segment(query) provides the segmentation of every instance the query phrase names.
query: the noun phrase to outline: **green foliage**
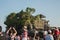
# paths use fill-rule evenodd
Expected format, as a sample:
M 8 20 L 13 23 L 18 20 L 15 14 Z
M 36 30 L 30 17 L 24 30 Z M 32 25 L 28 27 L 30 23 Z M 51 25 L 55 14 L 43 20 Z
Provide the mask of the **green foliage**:
M 38 16 L 34 16 L 31 14 L 35 12 L 35 10 L 36 9 L 27 7 L 24 12 L 22 9 L 21 11 L 17 13 L 13 13 L 9 14 L 6 18 L 6 22 L 5 20 L 4 24 L 7 25 L 6 29 L 9 29 L 10 25 L 11 26 L 15 27 L 18 33 L 22 32 L 22 29 L 25 24 L 26 26 L 30 25 L 30 27 L 32 23 L 34 26 L 34 20 L 38 20 L 40 18 L 39 14 Z

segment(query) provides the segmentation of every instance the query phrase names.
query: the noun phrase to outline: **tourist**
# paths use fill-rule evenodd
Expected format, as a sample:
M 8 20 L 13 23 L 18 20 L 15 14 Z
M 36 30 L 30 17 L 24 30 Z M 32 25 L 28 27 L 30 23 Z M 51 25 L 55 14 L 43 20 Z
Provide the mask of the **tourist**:
M 45 36 L 45 40 L 54 40 L 52 33 L 52 31 L 50 30 L 48 30 L 48 34 Z
M 14 27 L 10 27 L 7 32 L 7 35 L 6 35 L 8 39 L 7 40 L 14 40 L 15 37 L 17 33 L 17 32 Z M 9 31 L 11 32 L 9 33 Z M 14 32 L 13 31 L 14 30 Z M 12 29 L 13 29 L 13 30 Z M 8 35 L 8 36 L 7 35 Z
M 28 39 L 27 34 L 28 36 L 27 30 L 27 26 L 24 26 L 22 36 L 22 40 L 27 40 Z
M 58 40 L 59 36 L 59 30 L 56 26 L 54 32 L 54 40 Z

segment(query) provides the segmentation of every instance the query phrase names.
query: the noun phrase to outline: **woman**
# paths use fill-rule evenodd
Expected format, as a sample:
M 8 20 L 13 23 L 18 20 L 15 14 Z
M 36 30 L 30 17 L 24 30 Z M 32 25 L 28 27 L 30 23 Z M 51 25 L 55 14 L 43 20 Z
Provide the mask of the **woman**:
M 17 32 L 14 27 L 10 27 L 8 31 L 7 32 L 7 40 L 14 40 L 15 36 L 16 36 Z M 14 33 L 13 31 L 14 29 Z M 10 34 L 9 32 L 10 30 Z M 12 29 L 13 29 L 13 30 L 12 31 Z

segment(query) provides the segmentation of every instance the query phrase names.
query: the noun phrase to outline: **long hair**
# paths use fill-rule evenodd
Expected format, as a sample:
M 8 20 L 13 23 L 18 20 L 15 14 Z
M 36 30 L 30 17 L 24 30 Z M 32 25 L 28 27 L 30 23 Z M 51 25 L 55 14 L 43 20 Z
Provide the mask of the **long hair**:
M 14 34 L 14 30 L 12 28 L 9 32 L 9 37 L 11 33 Z

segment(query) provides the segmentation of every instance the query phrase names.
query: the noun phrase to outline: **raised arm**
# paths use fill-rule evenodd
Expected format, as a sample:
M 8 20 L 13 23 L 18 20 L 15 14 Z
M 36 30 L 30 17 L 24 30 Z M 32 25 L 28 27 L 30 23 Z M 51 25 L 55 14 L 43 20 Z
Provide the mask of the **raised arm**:
M 13 26 L 14 33 L 15 31 L 14 36 L 16 36 L 17 32 L 15 28 Z
M 7 30 L 7 34 L 9 34 L 9 32 L 11 29 L 11 27 Z

